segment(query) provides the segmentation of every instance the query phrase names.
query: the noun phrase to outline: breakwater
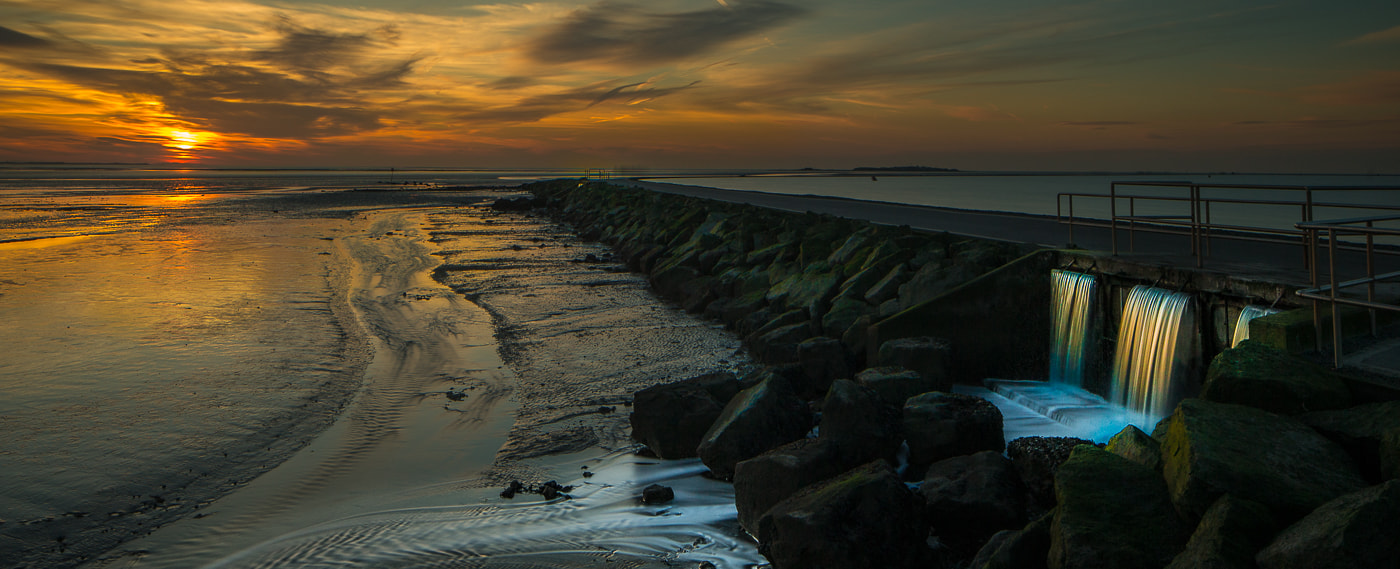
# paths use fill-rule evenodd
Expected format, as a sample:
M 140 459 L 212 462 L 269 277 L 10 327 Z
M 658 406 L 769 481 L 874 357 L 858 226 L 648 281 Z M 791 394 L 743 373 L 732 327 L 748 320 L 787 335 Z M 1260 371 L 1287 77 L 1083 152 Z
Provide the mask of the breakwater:
M 951 385 L 995 376 L 984 371 L 1048 371 L 1050 272 L 1061 261 L 1057 252 L 1030 252 L 1010 244 L 876 226 L 830 217 L 759 210 L 575 181 L 527 186 L 537 196 L 505 207 L 544 207 L 588 238 L 612 244 L 633 270 L 646 273 L 656 290 L 689 310 L 717 319 L 742 335 L 756 357 L 772 366 L 745 377 L 716 372 L 642 390 L 633 397 L 632 435 L 663 459 L 697 455 L 716 478 L 732 481 L 740 524 L 760 542 L 759 550 L 777 567 L 1186 567 L 1213 565 L 1380 567 L 1396 553 L 1377 529 L 1399 522 L 1400 406 L 1353 395 L 1346 378 L 1253 340 L 1214 352 L 1197 397 L 1184 399 L 1149 434 L 1129 425 L 1105 447 L 1058 436 L 1002 440 L 1002 415 L 986 400 L 950 392 Z M 1040 347 L 1016 353 L 1021 335 Z
M 769 364 L 797 364 L 805 356 L 839 347 L 844 369 L 861 369 L 879 358 L 870 342 L 872 325 L 920 306 L 1026 255 L 1031 249 L 1023 245 L 944 234 L 933 234 L 824 215 L 793 213 L 663 194 L 606 184 L 563 180 L 527 185 L 528 190 L 585 238 L 611 244 L 632 270 L 646 273 L 656 291 L 688 310 L 723 323 L 745 340 L 754 358 Z M 1040 360 L 1045 357 L 1044 326 L 1029 334 Z M 982 322 L 948 321 L 968 330 L 961 337 L 972 338 Z M 961 379 L 977 382 L 988 370 L 966 369 Z M 1006 366 L 1000 376 L 1026 375 Z M 1044 282 L 1048 296 L 1048 274 L 1032 277 Z M 938 328 L 939 322 L 923 322 L 928 328 Z M 953 351 L 976 354 L 978 349 L 958 350 Z M 1040 367 L 1037 361 L 1022 367 Z

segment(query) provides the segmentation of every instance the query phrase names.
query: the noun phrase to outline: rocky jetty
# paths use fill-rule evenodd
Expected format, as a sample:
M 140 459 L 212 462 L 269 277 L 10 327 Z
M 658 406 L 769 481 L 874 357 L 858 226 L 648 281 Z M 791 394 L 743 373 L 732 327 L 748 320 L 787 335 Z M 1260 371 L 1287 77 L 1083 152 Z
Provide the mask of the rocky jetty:
M 951 385 L 980 381 L 998 361 L 988 355 L 988 328 L 976 321 L 976 311 L 1034 304 L 1008 292 L 1019 280 L 994 278 L 1025 259 L 1022 247 L 874 225 L 827 216 L 779 212 L 574 180 L 528 185 L 535 197 L 501 205 L 506 212 L 539 207 L 588 238 L 610 243 L 631 270 L 646 273 L 658 293 L 735 331 L 763 367 L 747 375 L 707 374 L 638 391 L 632 405 L 633 438 L 663 458 L 699 456 L 716 478 L 733 481 L 740 523 L 775 567 L 1050 567 L 1395 567 L 1396 511 L 1400 472 L 1400 425 L 1394 403 L 1361 404 L 1336 373 L 1251 342 L 1218 355 L 1201 382 L 1201 398 L 1185 400 L 1149 434 L 1128 426 L 1104 448 L 1074 438 L 1028 437 L 1004 443 L 1000 411 L 983 400 L 949 393 Z M 997 301 L 984 304 L 968 293 L 985 287 Z M 1009 338 L 1003 351 L 1040 338 Z M 654 488 L 652 502 L 668 499 Z

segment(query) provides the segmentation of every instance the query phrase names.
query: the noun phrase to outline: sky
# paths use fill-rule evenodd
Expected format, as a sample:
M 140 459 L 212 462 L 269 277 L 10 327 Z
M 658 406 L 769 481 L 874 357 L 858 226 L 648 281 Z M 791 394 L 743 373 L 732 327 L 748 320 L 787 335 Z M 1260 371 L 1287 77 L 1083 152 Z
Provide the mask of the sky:
M 0 0 L 0 161 L 139 162 L 225 167 L 700 168 L 836 168 L 917 165 L 975 170 L 1056 170 L 1400 173 L 1400 1 L 1093 0 L 1016 0 L 692 0 L 513 2 L 425 0 Z

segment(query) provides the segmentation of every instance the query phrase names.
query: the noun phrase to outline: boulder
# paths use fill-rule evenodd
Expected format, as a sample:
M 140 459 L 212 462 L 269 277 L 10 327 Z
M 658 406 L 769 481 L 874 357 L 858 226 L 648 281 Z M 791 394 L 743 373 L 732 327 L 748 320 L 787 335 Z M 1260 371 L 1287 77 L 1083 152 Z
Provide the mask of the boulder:
M 1051 544 L 1046 564 L 1052 569 L 1099 568 L 1134 569 L 1158 569 L 1170 562 L 1181 550 L 1186 540 L 1185 528 L 1178 518 L 1161 477 L 1151 469 L 1091 445 L 1082 445 L 1074 448 L 1069 458 L 1060 467 L 1055 477 L 1056 510 L 1050 532 Z
M 653 288 L 664 296 L 671 298 L 676 298 L 681 296 L 690 283 L 701 278 L 702 274 L 697 268 L 688 265 L 676 264 L 660 268 L 650 279 Z
M 1068 459 L 1073 449 L 1080 445 L 1093 445 L 1092 441 L 1071 437 L 1023 437 L 1010 441 L 1007 445 L 1007 454 L 1014 463 L 1034 502 L 1041 508 L 1048 509 L 1055 506 L 1054 481 L 1055 473 L 1063 462 Z
M 739 392 L 725 407 L 722 413 L 703 437 L 697 449 L 697 454 L 716 477 L 725 480 L 731 480 L 737 463 L 754 457 L 770 449 L 804 437 L 812 427 L 812 416 L 805 403 L 798 398 L 783 379 L 771 376 L 754 386 Z
M 840 341 L 825 337 L 817 337 L 804 340 L 798 344 L 796 350 L 798 363 L 802 370 L 802 382 L 794 386 L 799 394 L 805 398 L 819 397 L 827 391 L 833 381 L 838 378 L 845 378 L 850 376 L 846 360 L 846 353 Z
M 830 308 L 821 318 L 822 331 L 824 335 L 835 338 L 840 338 L 857 320 L 874 312 L 874 308 L 863 301 L 856 299 L 843 297 L 835 299 Z
M 922 517 L 923 502 L 902 483 L 889 465 L 882 461 L 875 461 L 818 484 L 809 486 L 772 507 L 760 520 L 760 533 L 763 537 L 759 549 L 771 562 L 774 569 L 847 569 L 860 567 L 901 568 L 922 567 L 928 551 L 926 544 L 927 528 Z
M 839 379 L 832 383 L 823 402 L 819 434 L 820 438 L 831 441 L 843 454 L 855 457 L 859 464 L 878 458 L 894 458 L 903 440 L 901 409 L 883 400 L 871 389 L 849 380 Z
M 910 277 L 910 273 L 901 262 L 886 272 L 882 279 L 871 285 L 862 298 L 870 304 L 878 306 L 882 303 L 895 299 L 899 291 L 899 287 Z
M 946 459 L 932 464 L 925 475 L 920 491 L 927 505 L 927 519 L 934 533 L 946 544 L 956 549 L 972 552 L 998 531 L 1020 528 L 1026 523 L 1026 491 L 1011 461 L 996 451 L 983 451 L 974 454 Z
M 1379 460 L 1380 474 L 1383 479 L 1400 479 L 1400 428 L 1389 430 L 1382 435 L 1379 444 Z
M 1278 529 L 1278 525 L 1268 508 L 1256 502 L 1234 498 L 1227 494 L 1218 499 L 1206 512 L 1181 553 L 1177 555 L 1166 569 L 1253 569 L 1255 555 L 1271 539 Z
M 1161 470 L 1161 458 L 1160 443 L 1149 435 L 1132 425 L 1129 425 L 1110 439 L 1105 450 L 1156 470 Z
M 1356 462 L 1364 477 L 1374 482 L 1378 482 L 1390 476 L 1382 476 L 1380 455 L 1382 438 L 1386 432 L 1400 428 L 1400 400 L 1362 405 L 1345 409 L 1313 412 L 1297 415 L 1297 419 L 1320 433 L 1347 451 Z
M 1187 399 L 1167 418 L 1162 446 L 1163 472 L 1174 503 L 1184 518 L 1194 522 L 1223 494 L 1263 503 L 1285 521 L 1294 520 L 1337 496 L 1358 490 L 1366 485 L 1353 463 L 1343 450 L 1298 421 L 1246 406 Z
M 993 535 L 974 557 L 967 567 L 971 569 L 1045 569 L 1050 543 L 1050 529 L 1053 519 L 1053 511 L 1032 522 L 1019 530 L 1006 530 Z
M 766 333 L 752 337 L 749 343 L 751 352 L 758 361 L 772 364 L 793 362 L 797 360 L 799 343 L 812 336 L 810 323 L 804 322 L 780 327 Z
M 907 309 L 937 297 L 977 277 L 986 271 L 978 267 L 964 263 L 948 263 L 930 262 L 920 267 L 899 289 L 898 301 L 901 310 Z
M 917 371 L 924 379 L 932 384 L 935 390 L 945 391 L 951 388 L 952 380 L 946 369 L 951 362 L 950 345 L 945 339 L 929 337 L 915 337 L 890 340 L 880 345 L 878 352 L 878 365 L 883 366 L 896 366 Z
M 632 439 L 645 445 L 659 457 L 667 459 L 694 457 L 699 444 L 710 427 L 720 416 L 726 404 L 739 390 L 738 381 L 732 373 L 719 372 L 704 375 L 673 383 L 653 386 L 634 393 L 631 418 Z
M 929 392 L 910 398 L 903 407 L 902 422 L 905 438 L 910 450 L 909 459 L 917 474 L 930 464 L 948 458 L 989 450 L 999 453 L 1005 449 L 1002 414 L 999 409 L 989 401 L 975 396 L 940 392 Z
M 739 523 L 748 532 L 761 540 L 763 536 L 759 532 L 759 520 L 772 506 L 794 494 L 804 487 L 836 476 L 863 463 L 844 453 L 832 441 L 825 439 L 799 439 L 738 463 L 735 468 L 733 486 Z
M 1211 361 L 1200 397 L 1209 401 L 1245 405 L 1279 414 L 1292 415 L 1309 411 L 1343 408 L 1350 402 L 1349 390 L 1339 376 L 1329 370 L 1274 349 L 1261 342 L 1246 340 L 1237 347 L 1223 351 Z
M 868 289 L 880 281 L 884 275 L 884 271 L 877 267 L 873 267 L 858 271 L 840 284 L 838 291 L 838 297 L 862 302 Z
M 1321 506 L 1276 536 L 1272 542 L 1257 555 L 1256 560 L 1261 569 L 1363 569 L 1400 567 L 1400 541 L 1397 537 L 1397 530 L 1400 526 L 1400 480 L 1391 480 L 1383 484 L 1341 496 Z
M 885 366 L 865 369 L 857 373 L 855 378 L 858 383 L 873 390 L 883 401 L 901 408 L 909 398 L 924 393 L 938 390 L 935 382 L 926 380 L 922 375 L 915 371 L 893 366 Z

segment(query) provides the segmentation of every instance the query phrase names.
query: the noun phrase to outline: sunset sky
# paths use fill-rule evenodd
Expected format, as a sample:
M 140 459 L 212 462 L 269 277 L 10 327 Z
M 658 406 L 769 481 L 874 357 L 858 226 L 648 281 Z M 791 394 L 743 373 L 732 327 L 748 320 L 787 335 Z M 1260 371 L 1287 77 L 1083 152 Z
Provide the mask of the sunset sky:
M 1277 1 L 1198 0 L 1146 1 L 678 0 L 490 3 L 465 0 L 327 0 L 320 2 L 240 0 L 0 0 L 0 161 L 174 162 L 208 166 L 703 167 L 839 168 L 915 164 L 969 169 L 1158 170 L 1305 172 L 1400 172 L 1400 1 Z

